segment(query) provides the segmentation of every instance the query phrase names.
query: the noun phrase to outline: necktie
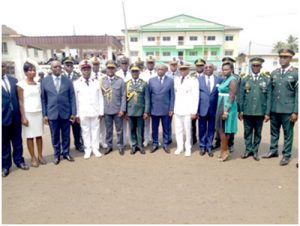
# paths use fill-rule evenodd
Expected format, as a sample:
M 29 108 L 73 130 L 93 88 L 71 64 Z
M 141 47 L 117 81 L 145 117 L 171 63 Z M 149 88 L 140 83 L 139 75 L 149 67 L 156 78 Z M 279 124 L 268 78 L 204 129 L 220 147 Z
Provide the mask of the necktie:
M 282 71 L 281 75 L 284 75 L 285 71 L 285 69 L 282 69 Z
M 137 79 L 134 79 L 134 85 L 138 84 L 137 83 Z
M 59 78 L 58 75 L 55 79 L 55 87 L 57 92 L 59 92 L 59 87 L 60 89 L 59 84 Z
M 181 83 L 182 84 L 184 80 L 184 78 L 186 77 L 182 76 Z
M 207 81 L 207 87 L 209 91 L 210 92 L 211 92 L 210 79 L 208 76 Z
M 258 75 L 256 73 L 255 75 L 255 81 L 259 80 L 258 79 Z
M 89 79 L 85 79 L 85 81 L 87 85 L 88 87 L 89 85 Z
M 175 76 L 175 72 L 173 72 L 173 78 Z
M 110 83 L 112 83 L 113 79 L 111 77 L 110 79 Z
M 126 78 L 127 71 L 124 71 L 124 78 Z
M 95 77 L 98 81 L 98 72 L 96 72 Z
M 150 77 L 152 75 L 152 71 L 150 71 Z
M 4 76 L 2 76 L 2 79 L 4 83 L 5 88 L 9 95 L 10 95 L 10 91 L 7 83 L 5 79 L 4 80 Z
M 163 81 L 161 76 L 160 79 L 160 84 L 163 84 Z
M 68 77 L 71 81 L 72 77 L 71 79 L 71 74 L 68 74 Z

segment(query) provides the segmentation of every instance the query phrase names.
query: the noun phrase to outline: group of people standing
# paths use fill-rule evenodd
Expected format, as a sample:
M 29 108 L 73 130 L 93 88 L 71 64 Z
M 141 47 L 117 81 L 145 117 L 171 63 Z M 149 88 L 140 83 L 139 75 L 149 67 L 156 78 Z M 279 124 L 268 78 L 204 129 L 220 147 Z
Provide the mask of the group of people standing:
M 54 153 L 54 164 L 59 164 L 61 157 L 73 163 L 74 159 L 70 154 L 70 129 L 72 125 L 75 148 L 84 154 L 84 159 L 89 159 L 93 153 L 98 158 L 113 151 L 113 125 L 117 134 L 117 147 L 120 155 L 124 155 L 127 143 L 132 147 L 130 153 L 134 154 L 138 151 L 145 155 L 145 149 L 152 139 L 151 154 L 161 146 L 166 153 L 170 153 L 169 147 L 172 142 L 172 120 L 175 119 L 175 134 L 177 147 L 174 154 L 179 155 L 183 152 L 185 156 L 191 156 L 191 150 L 198 137 L 199 152 L 202 157 L 207 153 L 209 157 L 213 157 L 213 149 L 222 146 L 218 160 L 222 162 L 227 161 L 233 149 L 234 135 L 237 131 L 238 119 L 243 120 L 244 128 L 245 150 L 241 158 L 247 158 L 251 156 L 258 161 L 259 157 L 258 152 L 263 124 L 271 120 L 271 143 L 270 150 L 264 158 L 278 157 L 278 142 L 281 125 L 284 133 L 283 157 L 279 165 L 287 165 L 291 157 L 293 137 L 293 126 L 297 120 L 298 110 L 298 70 L 289 64 L 295 52 L 288 49 L 279 50 L 280 68 L 273 71 L 270 77 L 260 72 L 264 59 L 258 57 L 251 59 L 251 73 L 242 78 L 234 74 L 234 60 L 226 56 L 222 61 L 222 75 L 216 75 L 214 65 L 200 58 L 195 61 L 196 72 L 190 72 L 190 64 L 180 64 L 174 59 L 169 62 L 169 68 L 164 64 L 155 65 L 155 59 L 151 56 L 147 58 L 145 70 L 141 60 L 129 65 L 129 59 L 125 57 L 120 60 L 120 69 L 117 71 L 117 64 L 110 60 L 106 62 L 106 74 L 99 72 L 100 61 L 96 58 L 82 60 L 79 65 L 81 75 L 73 71 L 74 61 L 70 58 L 64 61 L 64 73 L 60 61 L 51 61 L 51 73 L 39 82 L 35 82 L 36 67 L 33 63 L 25 62 L 24 66 L 25 80 L 19 82 L 13 77 L 7 74 L 7 66 L 2 62 L 2 177 L 7 176 L 13 160 L 16 166 L 24 170 L 29 169 L 23 158 L 23 152 L 21 131 L 23 126 L 31 159 L 31 167 L 37 167 L 46 162 L 42 155 L 43 145 L 43 123 L 49 125 Z M 159 127 L 161 121 L 162 127 L 162 141 L 159 143 Z M 36 140 L 38 155 L 34 150 L 34 138 Z M 105 148 L 104 152 L 100 153 L 100 147 Z M 216 144 L 212 143 L 216 133 Z M 198 133 L 195 127 L 198 119 Z

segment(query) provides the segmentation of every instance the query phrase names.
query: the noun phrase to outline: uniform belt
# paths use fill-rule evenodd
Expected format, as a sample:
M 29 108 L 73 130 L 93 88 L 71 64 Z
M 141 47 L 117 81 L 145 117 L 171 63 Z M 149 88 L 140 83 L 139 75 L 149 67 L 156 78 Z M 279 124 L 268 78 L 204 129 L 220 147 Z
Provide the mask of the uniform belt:
M 220 93 L 217 95 L 222 96 L 229 96 L 229 94 L 227 93 Z

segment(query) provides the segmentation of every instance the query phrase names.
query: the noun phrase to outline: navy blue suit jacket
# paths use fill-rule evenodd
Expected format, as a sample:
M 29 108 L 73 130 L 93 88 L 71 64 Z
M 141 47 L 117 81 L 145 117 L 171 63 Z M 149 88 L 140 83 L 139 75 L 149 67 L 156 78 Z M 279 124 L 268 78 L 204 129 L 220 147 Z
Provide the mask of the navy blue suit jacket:
M 205 79 L 205 76 L 203 75 L 198 78 L 199 82 L 200 96 L 198 112 L 200 116 L 204 117 L 205 116 L 209 113 L 210 115 L 215 116 L 217 107 L 218 96 L 218 92 L 217 85 L 221 83 L 223 79 L 221 77 L 213 75 L 211 76 L 214 76 L 214 82 L 212 92 L 210 93 L 207 87 Z
M 47 116 L 49 120 L 55 120 L 59 117 L 63 119 L 69 119 L 71 115 L 76 115 L 76 103 L 74 90 L 73 86 L 72 81 L 65 76 L 61 75 L 61 83 L 59 92 L 57 92 L 54 84 L 52 75 L 49 75 L 43 79 L 41 83 L 42 105 L 43 116 Z
M 167 76 L 164 77 L 163 85 L 162 83 L 161 85 L 158 76 L 155 76 L 149 80 L 149 85 L 150 103 L 150 107 L 151 115 L 160 116 L 168 115 L 170 111 L 174 111 L 174 104 L 175 98 L 174 87 L 174 83 L 173 79 Z
M 19 108 L 17 92 L 16 85 L 18 81 L 17 79 L 11 76 L 7 75 L 10 85 L 10 95 L 2 86 L 2 125 L 7 126 L 9 126 L 12 122 L 13 116 L 15 117 L 16 123 L 20 122 L 21 124 L 21 118 Z

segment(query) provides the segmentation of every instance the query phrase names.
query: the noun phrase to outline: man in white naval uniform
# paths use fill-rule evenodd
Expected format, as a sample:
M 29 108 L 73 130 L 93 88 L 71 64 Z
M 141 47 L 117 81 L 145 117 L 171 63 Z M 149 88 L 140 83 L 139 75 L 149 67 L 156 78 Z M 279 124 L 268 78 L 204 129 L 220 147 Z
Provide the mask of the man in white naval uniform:
M 124 56 L 125 57 L 120 58 L 120 69 L 115 74 L 123 79 L 125 83 L 130 80 L 132 79 L 132 77 L 131 73 L 129 69 L 129 60 L 128 58 Z M 128 120 L 126 116 L 123 120 L 123 138 L 124 146 L 126 146 L 128 142 L 131 147 L 131 143 L 127 132 L 130 131 L 129 126 Z
M 140 74 L 140 78 L 146 82 L 148 83 L 149 79 L 156 76 L 157 74 L 155 68 L 155 59 L 152 57 L 154 56 L 149 56 L 146 60 L 146 70 L 145 70 Z M 143 144 L 146 148 L 151 140 L 150 125 L 150 118 L 152 117 L 149 117 L 149 118 L 145 120 L 144 133 L 144 142 Z
M 101 157 L 101 153 L 99 151 L 99 135 L 100 125 L 99 120 L 104 114 L 104 110 L 103 97 L 101 89 L 99 85 L 99 81 L 91 77 L 91 72 L 92 64 L 87 60 L 82 60 L 79 65 L 82 75 L 74 84 L 74 88 L 76 97 L 77 115 L 76 120 L 81 123 L 82 134 L 85 146 L 84 153 L 85 151 L 84 158 L 86 159 L 90 158 L 92 152 L 96 157 Z
M 197 118 L 197 114 L 199 99 L 199 83 L 197 78 L 190 76 L 189 64 L 184 64 L 179 67 L 180 72 L 180 76 L 174 78 L 175 100 L 174 108 L 175 126 L 175 132 L 176 136 L 177 148 L 174 154 L 178 155 L 183 151 L 185 146 L 185 152 L 185 156 L 191 156 L 191 120 Z M 186 137 L 185 142 L 184 146 L 184 132 Z
M 100 68 L 100 60 L 97 56 L 93 57 L 91 61 L 92 63 L 92 70 L 91 77 L 92 79 L 100 81 L 105 75 L 106 74 L 101 73 Z M 100 120 L 100 126 L 99 139 L 99 143 L 101 147 L 106 148 L 107 148 L 106 139 L 106 129 L 104 117 L 103 116 Z

